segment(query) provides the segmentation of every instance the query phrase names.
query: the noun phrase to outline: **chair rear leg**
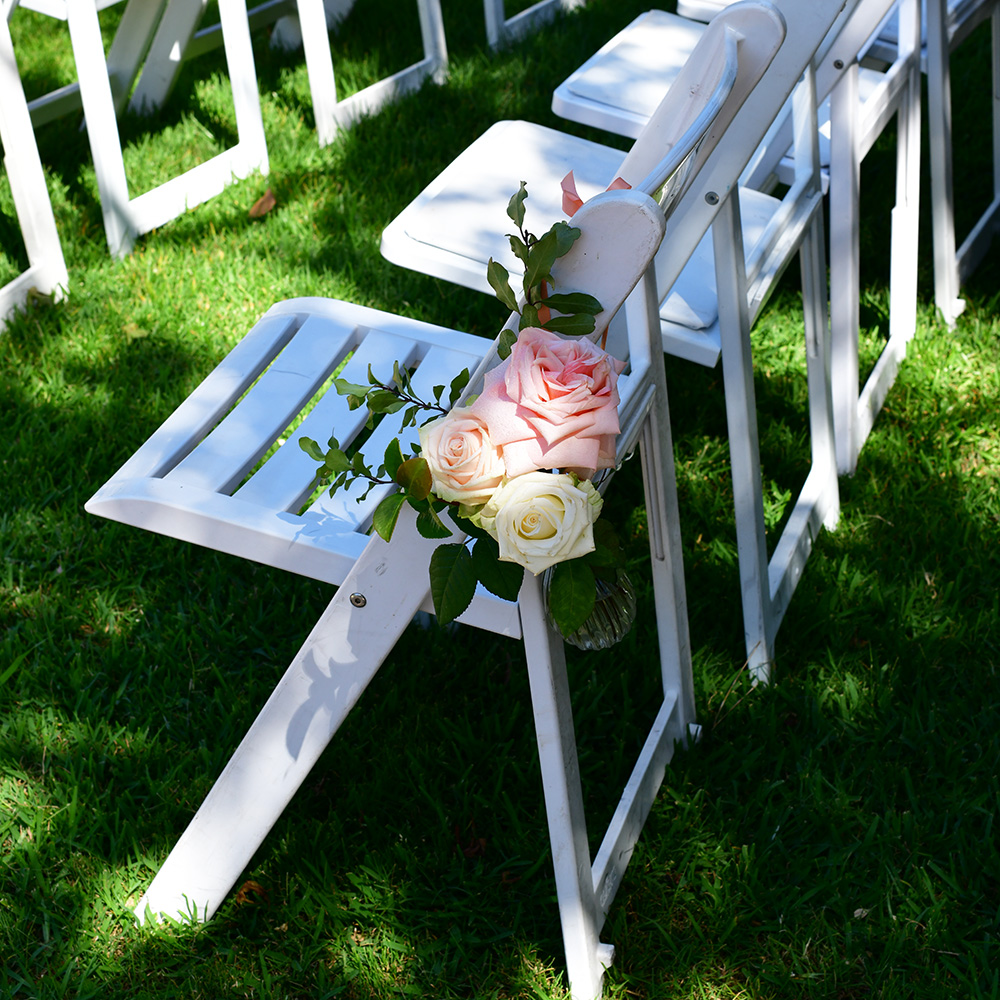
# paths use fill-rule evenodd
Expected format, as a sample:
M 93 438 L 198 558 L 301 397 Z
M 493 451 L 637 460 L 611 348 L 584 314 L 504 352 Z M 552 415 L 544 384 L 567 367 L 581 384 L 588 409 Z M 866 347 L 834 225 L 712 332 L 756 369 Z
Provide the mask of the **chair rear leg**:
M 771 617 L 771 604 L 755 396 L 753 377 L 745 264 L 737 195 L 735 191 L 726 198 L 712 226 L 718 292 L 722 361 L 732 477 L 747 664 L 755 682 L 768 682 L 773 659 L 772 643 L 775 629 Z

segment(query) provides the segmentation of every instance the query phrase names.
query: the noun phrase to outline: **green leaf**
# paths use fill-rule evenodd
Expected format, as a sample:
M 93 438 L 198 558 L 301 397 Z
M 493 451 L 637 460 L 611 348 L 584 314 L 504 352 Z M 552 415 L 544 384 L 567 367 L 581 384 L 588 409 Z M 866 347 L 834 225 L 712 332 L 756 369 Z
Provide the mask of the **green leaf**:
M 426 499 L 430 492 L 432 484 L 432 478 L 429 466 L 426 460 L 421 457 L 413 457 L 400 464 L 394 476 L 395 481 L 401 485 L 411 499 L 419 501 Z
M 523 580 L 524 568 L 516 563 L 499 561 L 499 550 L 496 542 L 492 537 L 485 535 L 477 539 L 472 549 L 472 560 L 476 575 L 485 588 L 498 597 L 510 601 L 516 601 Z
M 550 230 L 533 245 L 523 280 L 526 298 L 532 298 L 527 293 L 541 284 L 541 282 L 551 280 L 551 270 L 557 256 L 558 245 L 554 231 Z
M 527 245 L 516 235 L 508 234 L 509 243 L 512 251 L 517 258 L 524 263 L 527 268 L 531 251 Z
M 517 339 L 517 331 L 509 329 L 505 329 L 501 331 L 498 342 L 498 355 L 502 361 L 510 356 L 511 350 Z
M 537 309 L 534 305 L 526 304 L 522 310 L 519 325 L 519 330 L 523 330 L 530 327 L 537 327 L 541 326 Z
M 463 544 L 444 544 L 435 549 L 430 560 L 430 571 L 431 592 L 436 614 L 440 623 L 445 625 L 451 622 L 469 606 L 475 593 L 476 579 L 471 556 Z
M 553 224 L 550 230 L 556 243 L 556 257 L 561 257 L 567 254 L 581 234 L 581 229 L 570 226 L 567 222 L 560 221 Z
M 417 529 L 421 536 L 430 539 L 449 537 L 453 532 L 441 520 L 438 514 L 429 502 L 418 505 L 414 505 L 418 511 L 416 522 Z
M 376 413 L 395 413 L 406 405 L 406 401 L 399 398 L 397 394 L 389 390 L 379 389 L 374 389 L 369 392 L 367 400 L 369 408 Z
M 517 299 L 509 283 L 509 273 L 503 265 L 490 258 L 488 262 L 487 273 L 488 281 L 500 302 L 512 311 L 517 311 Z
M 342 450 L 334 447 L 329 449 L 324 457 L 324 464 L 331 474 L 336 475 L 346 472 L 352 468 L 352 462 Z
M 601 303 L 593 296 L 585 293 L 573 292 L 572 293 L 552 294 L 545 299 L 545 304 L 552 309 L 564 314 L 572 315 L 586 313 L 593 316 L 601 311 Z
M 465 368 L 454 378 L 450 384 L 449 397 L 449 403 L 453 406 L 468 383 L 471 377 L 469 369 Z
M 574 559 L 554 565 L 549 587 L 548 600 L 549 612 L 563 636 L 570 635 L 582 626 L 593 611 L 596 595 L 596 588 L 594 574 L 582 559 Z
M 524 203 L 527 197 L 526 183 L 521 180 L 518 192 L 510 198 L 507 208 L 507 214 L 515 223 L 519 229 L 523 228 L 525 212 Z
M 392 438 L 388 444 L 384 453 L 384 467 L 387 475 L 391 478 L 395 479 L 397 470 L 403 461 L 403 457 L 398 439 Z
M 307 437 L 301 437 L 299 440 L 299 446 L 313 460 L 321 463 L 325 461 L 325 456 L 323 452 L 316 441 Z
M 333 383 L 336 390 L 339 394 L 344 395 L 356 396 L 365 398 L 370 386 L 352 383 L 340 378 L 335 378 Z
M 453 506 L 449 507 L 449 515 L 459 530 L 476 539 L 483 538 L 490 538 L 487 532 L 472 521 L 470 515 L 482 509 L 482 505 L 471 507 L 460 504 L 457 508 Z
M 553 316 L 541 326 L 544 328 L 556 333 L 573 336 L 584 336 L 592 332 L 595 327 L 595 316 L 588 314 L 581 314 L 572 316 Z
M 390 541 L 398 518 L 399 512 L 406 499 L 405 493 L 397 492 L 383 499 L 376 508 L 373 514 L 372 525 L 374 530 L 386 541 Z

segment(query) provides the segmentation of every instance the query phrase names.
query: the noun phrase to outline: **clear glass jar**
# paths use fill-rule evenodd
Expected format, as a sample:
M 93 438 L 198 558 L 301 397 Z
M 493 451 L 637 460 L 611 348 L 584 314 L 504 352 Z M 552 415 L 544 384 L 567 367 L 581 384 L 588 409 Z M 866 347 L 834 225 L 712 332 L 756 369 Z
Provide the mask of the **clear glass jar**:
M 614 576 L 596 576 L 596 598 L 593 610 L 588 618 L 578 630 L 566 636 L 555 624 L 548 612 L 548 599 L 551 571 L 547 571 L 543 583 L 546 614 L 549 621 L 562 634 L 565 641 L 578 648 L 585 650 L 600 650 L 609 648 L 623 639 L 634 623 L 637 608 L 635 590 L 624 570 L 610 571 Z

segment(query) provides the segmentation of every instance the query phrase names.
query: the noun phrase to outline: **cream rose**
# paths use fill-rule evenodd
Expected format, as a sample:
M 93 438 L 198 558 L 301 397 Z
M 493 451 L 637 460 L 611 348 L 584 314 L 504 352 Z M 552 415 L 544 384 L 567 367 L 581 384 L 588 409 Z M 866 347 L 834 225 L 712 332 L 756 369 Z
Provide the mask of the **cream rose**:
M 584 555 L 594 550 L 593 527 L 602 507 L 602 499 L 592 483 L 567 474 L 554 474 L 538 471 L 505 480 L 480 512 L 479 524 L 498 541 L 501 560 L 515 562 L 537 575 L 554 564 Z
M 566 340 L 539 327 L 522 330 L 507 360 L 486 374 L 484 390 L 473 406 L 488 424 L 493 442 L 502 451 L 508 477 L 515 478 L 531 470 L 559 469 L 576 471 L 581 479 L 589 479 L 595 470 L 615 466 L 615 439 L 619 430 L 617 376 L 625 365 L 592 343 L 578 339 Z
M 459 502 L 473 506 L 485 503 L 499 486 L 505 470 L 504 464 L 483 420 L 469 408 L 459 408 L 421 426 L 419 431 L 422 453 L 431 471 L 434 494 L 444 500 Z

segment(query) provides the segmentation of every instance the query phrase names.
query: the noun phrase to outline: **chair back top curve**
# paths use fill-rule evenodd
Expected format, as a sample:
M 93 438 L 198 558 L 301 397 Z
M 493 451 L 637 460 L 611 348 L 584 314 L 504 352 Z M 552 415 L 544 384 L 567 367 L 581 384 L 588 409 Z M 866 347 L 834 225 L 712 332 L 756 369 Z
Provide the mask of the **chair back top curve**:
M 675 81 L 654 112 L 622 163 L 620 176 L 633 186 L 653 195 L 690 155 L 683 174 L 690 175 L 715 147 L 711 137 L 720 137 L 759 80 L 784 41 L 786 30 L 784 18 L 772 4 L 761 0 L 739 0 L 710 23 L 681 69 Z M 682 137 L 693 132 L 702 136 L 698 146 L 678 156 Z M 683 189 L 683 183 L 672 185 L 672 197 L 678 197 Z

